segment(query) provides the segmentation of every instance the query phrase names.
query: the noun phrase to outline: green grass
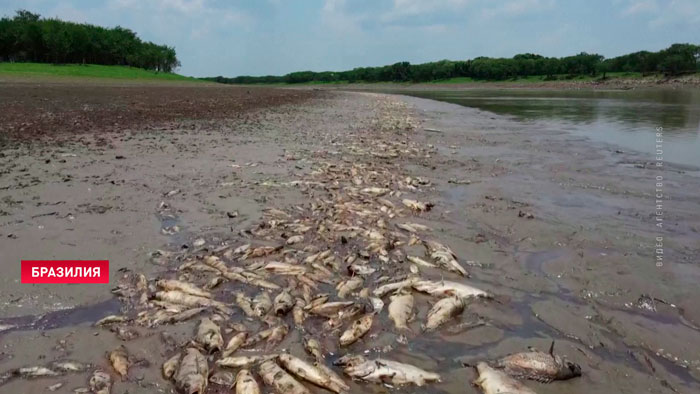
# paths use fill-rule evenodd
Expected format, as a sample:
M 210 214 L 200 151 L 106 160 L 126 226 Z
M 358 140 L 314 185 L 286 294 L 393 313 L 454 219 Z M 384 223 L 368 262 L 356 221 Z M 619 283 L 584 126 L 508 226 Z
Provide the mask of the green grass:
M 172 73 L 166 73 L 150 71 L 138 68 L 123 66 L 88 65 L 76 64 L 57 65 L 38 63 L 0 63 L 0 76 L 37 77 L 68 77 L 91 78 L 102 78 L 126 80 L 129 79 L 133 80 L 184 81 L 201 81 L 197 79 Z

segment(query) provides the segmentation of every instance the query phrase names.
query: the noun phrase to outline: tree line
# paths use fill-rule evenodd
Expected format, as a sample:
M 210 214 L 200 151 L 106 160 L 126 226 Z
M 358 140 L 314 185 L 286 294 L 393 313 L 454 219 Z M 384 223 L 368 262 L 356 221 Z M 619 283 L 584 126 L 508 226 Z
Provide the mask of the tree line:
M 156 71 L 171 72 L 180 66 L 174 48 L 143 41 L 132 31 L 123 27 L 107 28 L 93 25 L 68 22 L 53 18 L 42 18 L 37 14 L 24 10 L 19 10 L 13 18 L 6 17 L 0 18 L 0 61 L 52 63 L 56 64 L 73 63 L 131 66 Z
M 478 80 L 505 80 L 536 76 L 541 76 L 543 80 L 570 79 L 580 76 L 600 76 L 604 79 L 609 72 L 638 72 L 643 74 L 660 73 L 668 75 L 675 75 L 700 71 L 700 46 L 689 44 L 674 44 L 668 48 L 657 52 L 642 51 L 607 59 L 598 54 L 580 53 L 576 55 L 558 58 L 527 53 L 515 55 L 511 58 L 499 58 L 479 57 L 471 60 L 459 61 L 444 60 L 420 64 L 412 64 L 404 62 L 378 67 L 365 67 L 339 72 L 317 72 L 307 71 L 295 72 L 282 76 L 240 76 L 232 78 L 220 77 L 203 78 L 211 81 L 234 84 L 280 83 L 333 82 L 424 82 L 444 80 L 457 77 L 467 77 Z

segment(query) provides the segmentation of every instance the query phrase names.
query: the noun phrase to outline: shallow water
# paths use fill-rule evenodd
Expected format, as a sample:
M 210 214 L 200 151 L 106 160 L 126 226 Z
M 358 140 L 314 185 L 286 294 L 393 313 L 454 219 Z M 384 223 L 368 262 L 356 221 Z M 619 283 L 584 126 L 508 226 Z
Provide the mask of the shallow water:
M 649 161 L 656 161 L 656 127 L 663 127 L 663 141 L 664 161 L 700 167 L 700 89 L 649 89 L 627 90 L 551 90 L 529 89 L 464 89 L 466 90 L 402 91 L 403 94 L 449 102 L 509 116 L 513 116 L 519 120 L 538 122 L 543 128 L 560 129 L 618 146 L 623 150 L 635 150 L 646 156 Z

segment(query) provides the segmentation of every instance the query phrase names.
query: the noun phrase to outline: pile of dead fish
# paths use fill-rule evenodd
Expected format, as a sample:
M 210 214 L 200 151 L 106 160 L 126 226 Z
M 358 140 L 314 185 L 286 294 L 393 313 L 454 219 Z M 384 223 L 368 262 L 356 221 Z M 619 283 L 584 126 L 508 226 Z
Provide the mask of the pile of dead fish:
M 126 341 L 139 335 L 132 326 L 155 328 L 192 320 L 198 321 L 192 340 L 179 346 L 162 366 L 162 374 L 184 394 L 204 393 L 209 383 L 234 388 L 236 393 L 261 393 L 258 377 L 278 393 L 293 394 L 309 393 L 303 381 L 340 394 L 351 388 L 339 371 L 356 381 L 388 384 L 394 386 L 413 384 L 420 386 L 441 380 L 439 374 L 383 357 L 369 357 L 363 344 L 369 332 L 381 330 L 379 319 L 387 314 L 398 337 L 421 335 L 409 327 L 417 312 L 415 293 L 430 295 L 434 301 L 422 324 L 422 331 L 436 330 L 461 314 L 475 298 L 492 298 L 491 294 L 467 283 L 468 273 L 453 250 L 434 236 L 431 228 L 418 222 L 434 205 L 418 196 L 432 184 L 428 179 L 406 175 L 393 158 L 419 158 L 431 154 L 433 147 L 418 145 L 401 134 L 414 128 L 416 123 L 403 115 L 404 110 L 386 103 L 388 115 L 380 117 L 370 145 L 357 142 L 369 136 L 347 135 L 342 158 L 316 161 L 315 169 L 303 179 L 287 182 L 285 186 L 299 188 L 307 197 L 307 203 L 285 209 L 268 208 L 260 225 L 240 233 L 247 241 L 220 241 L 211 245 L 201 237 L 191 251 L 172 253 L 162 251 L 155 257 L 176 264 L 177 270 L 154 280 L 133 272 L 125 272 L 114 292 L 124 303 L 123 315 L 109 316 L 96 323 Z M 557 375 L 562 360 L 553 356 L 545 371 L 531 371 L 521 359 L 509 359 L 500 364 L 479 364 L 479 383 L 487 393 L 507 392 L 501 389 L 507 376 L 530 377 Z M 126 346 L 108 352 L 108 360 L 117 376 L 124 378 L 135 363 Z M 113 380 L 109 372 L 96 370 L 89 382 L 91 391 L 108 394 Z M 281 348 L 285 340 L 302 339 L 308 355 L 292 355 Z

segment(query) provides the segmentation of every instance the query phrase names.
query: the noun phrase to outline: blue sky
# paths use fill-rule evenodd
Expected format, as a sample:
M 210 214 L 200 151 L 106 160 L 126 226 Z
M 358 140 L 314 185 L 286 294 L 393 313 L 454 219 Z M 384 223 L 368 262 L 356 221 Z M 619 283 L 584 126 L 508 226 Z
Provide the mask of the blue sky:
M 142 39 L 174 46 L 182 63 L 180 73 L 193 76 L 282 74 L 302 70 L 343 70 L 361 66 L 383 65 L 405 60 L 415 63 L 444 59 L 465 59 L 480 56 L 511 56 L 517 53 L 533 52 L 549 56 L 565 56 L 583 51 L 599 53 L 607 57 L 643 49 L 658 50 L 676 42 L 700 43 L 700 0 L 248 0 L 1 0 L 0 15 L 12 15 L 16 9 L 25 8 L 46 16 L 107 26 L 121 25 L 137 32 Z

